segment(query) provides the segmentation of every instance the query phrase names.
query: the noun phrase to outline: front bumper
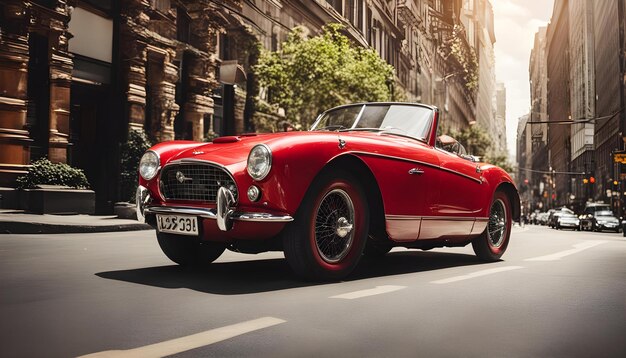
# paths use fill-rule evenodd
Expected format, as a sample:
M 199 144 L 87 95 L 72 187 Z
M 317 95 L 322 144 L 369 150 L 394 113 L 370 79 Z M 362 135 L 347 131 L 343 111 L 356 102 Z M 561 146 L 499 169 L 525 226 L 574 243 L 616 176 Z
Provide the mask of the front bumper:
M 598 223 L 597 225 L 600 229 L 613 230 L 615 230 L 619 228 L 619 223 L 615 222 L 616 223 L 610 222 L 612 223 L 602 223 L 604 224 Z
M 150 206 L 151 198 L 148 189 L 139 185 L 136 195 L 137 215 L 139 222 L 146 222 L 146 215 L 157 214 L 175 214 L 196 216 L 202 218 L 216 220 L 218 228 L 222 231 L 230 231 L 233 227 L 233 221 L 264 223 L 287 223 L 295 220 L 289 215 L 279 215 L 263 212 L 247 212 L 235 211 L 235 204 L 234 197 L 231 191 L 222 186 L 218 191 L 216 208 L 203 208 L 168 206 Z
M 579 226 L 579 224 L 574 222 L 563 222 L 559 223 L 559 225 L 560 227 L 575 228 Z

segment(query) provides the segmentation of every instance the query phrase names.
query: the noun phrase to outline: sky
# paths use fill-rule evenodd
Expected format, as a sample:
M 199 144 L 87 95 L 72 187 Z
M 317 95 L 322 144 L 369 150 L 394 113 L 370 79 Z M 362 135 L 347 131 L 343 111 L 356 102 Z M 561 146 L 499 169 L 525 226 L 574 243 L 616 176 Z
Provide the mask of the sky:
M 529 63 L 530 53 L 534 43 L 534 36 L 540 26 L 546 26 L 550 19 L 553 7 L 554 0 L 491 0 L 494 11 L 494 21 L 496 40 L 495 46 L 496 68 L 496 80 L 505 84 L 507 93 L 506 112 L 507 142 L 510 161 L 515 162 L 517 128 L 518 118 L 530 112 Z

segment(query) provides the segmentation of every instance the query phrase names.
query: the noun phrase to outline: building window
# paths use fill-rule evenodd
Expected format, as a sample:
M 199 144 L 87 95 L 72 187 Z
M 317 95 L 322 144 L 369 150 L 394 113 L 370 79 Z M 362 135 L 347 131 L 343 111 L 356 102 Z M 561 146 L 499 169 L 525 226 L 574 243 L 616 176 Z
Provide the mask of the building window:
M 343 0 L 327 0 L 328 3 L 340 14 L 342 14 L 343 13 L 342 8 L 342 4 Z
M 33 0 L 33 2 L 44 7 L 49 8 L 54 8 L 56 4 L 56 1 L 54 0 Z
M 367 41 L 369 45 L 373 47 L 373 39 L 374 33 L 373 35 L 374 29 L 373 27 L 374 25 L 372 21 L 372 11 L 368 7 L 367 12 L 367 21 L 366 23 L 368 28 L 367 29 Z
M 166 15 L 169 11 L 171 6 L 170 0 L 151 0 L 151 4 L 153 8 L 154 9 Z
M 76 2 L 78 6 L 85 4 L 91 7 L 104 12 L 106 13 L 110 13 L 112 8 L 112 1 L 110 0 L 81 0 Z
M 357 7 L 357 26 L 359 30 L 363 33 L 364 33 L 364 27 L 363 29 L 364 21 L 364 0 L 358 0 Z
M 229 38 L 226 34 L 222 33 L 218 35 L 218 58 L 222 60 L 230 60 L 232 59 L 230 51 L 230 42 L 231 42 Z
M 351 24 L 356 26 L 356 18 L 357 20 L 356 11 L 356 0 L 347 0 L 346 12 L 345 16 L 346 18 Z
M 177 20 L 176 24 L 177 28 L 177 40 L 183 42 L 189 43 L 190 37 L 190 26 L 191 20 L 185 9 L 177 6 Z

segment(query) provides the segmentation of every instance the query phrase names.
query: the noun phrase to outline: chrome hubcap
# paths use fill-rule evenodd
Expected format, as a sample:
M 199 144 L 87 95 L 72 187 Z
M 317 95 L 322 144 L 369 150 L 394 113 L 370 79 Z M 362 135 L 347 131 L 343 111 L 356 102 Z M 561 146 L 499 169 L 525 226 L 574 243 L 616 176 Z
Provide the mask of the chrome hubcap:
M 505 205 L 501 199 L 497 199 L 492 205 L 490 212 L 489 222 L 488 224 L 489 242 L 490 246 L 495 248 L 499 248 L 503 243 L 507 233 L 507 226 L 506 228 L 507 221 Z
M 351 232 L 352 228 L 352 226 L 346 218 L 342 217 L 340 217 L 337 222 L 337 226 L 336 233 L 340 238 L 344 238 Z
M 334 263 L 341 261 L 349 252 L 353 242 L 354 234 L 353 228 L 355 213 L 353 203 L 348 194 L 344 191 L 340 189 L 334 189 L 326 194 L 322 200 L 316 213 L 315 232 L 315 241 L 318 253 L 325 262 Z

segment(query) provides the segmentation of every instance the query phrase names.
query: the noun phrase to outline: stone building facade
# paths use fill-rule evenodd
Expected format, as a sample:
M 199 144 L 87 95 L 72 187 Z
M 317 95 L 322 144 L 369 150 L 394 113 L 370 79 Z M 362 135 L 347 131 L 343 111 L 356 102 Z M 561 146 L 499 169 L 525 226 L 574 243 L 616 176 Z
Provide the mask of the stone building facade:
M 594 173 L 596 177 L 596 184 L 594 188 L 594 199 L 613 204 L 615 212 L 621 215 L 623 211 L 623 194 L 626 190 L 626 168 L 613 161 L 613 152 L 625 150 L 624 139 L 626 131 L 626 104 L 625 93 L 626 93 L 624 52 L 626 48 L 625 30 L 626 26 L 626 11 L 624 1 L 600 0 L 593 2 L 594 26 L 594 33 L 596 96 L 596 115 L 598 119 L 594 127 L 595 161 Z M 614 186 L 612 181 L 617 181 L 618 185 Z
M 602 0 L 556 0 L 545 40 L 545 51 L 547 79 L 543 79 L 542 58 L 542 28 L 538 33 L 532 55 L 530 68 L 531 82 L 532 121 L 543 121 L 546 114 L 549 121 L 566 121 L 563 124 L 534 125 L 533 141 L 537 143 L 537 149 L 533 149 L 532 169 L 543 174 L 532 181 L 547 184 L 552 181 L 556 190 L 556 199 L 548 201 L 550 205 L 568 205 L 580 211 L 587 201 L 599 201 L 612 204 L 616 215 L 623 215 L 626 180 L 626 168 L 614 161 L 614 153 L 625 151 L 624 138 L 626 118 L 625 78 L 626 70 L 624 55 L 626 48 L 626 5 L 624 1 Z M 543 143 L 547 133 L 547 154 L 542 153 Z M 585 123 L 566 123 L 572 120 L 591 120 Z M 547 89 L 544 97 L 544 85 Z
M 525 170 L 525 168 L 529 168 L 532 164 L 532 128 L 529 122 L 531 116 L 528 114 L 518 118 L 518 123 L 516 143 L 516 161 L 518 168 L 516 175 L 516 179 L 521 201 L 523 213 L 531 212 L 533 208 L 532 172 Z
M 569 21 L 568 0 L 555 0 L 552 18 L 547 30 L 547 73 L 548 79 L 547 94 L 548 104 L 547 109 L 549 122 L 571 121 L 570 92 L 570 63 L 569 56 L 563 56 L 569 52 Z M 553 189 L 550 199 L 553 206 L 567 205 L 571 194 L 571 184 L 570 177 L 566 173 L 570 172 L 571 155 L 570 126 L 566 124 L 548 123 L 548 154 L 551 185 Z
M 477 56 L 478 72 L 478 77 L 476 101 L 476 124 L 484 129 L 492 140 L 492 145 L 488 154 L 494 155 L 506 152 L 506 146 L 501 146 L 502 133 L 498 133 L 498 128 L 495 116 L 496 112 L 494 101 L 496 86 L 494 45 L 496 41 L 494 26 L 494 15 L 491 3 L 487 0 L 464 0 L 461 19 L 467 32 L 468 41 L 475 50 Z
M 120 145 L 126 142 L 130 130 L 144 131 L 152 142 L 176 139 L 204 140 L 215 135 L 237 134 L 255 129 L 253 117 L 260 114 L 274 119 L 281 113 L 262 113 L 257 102 L 263 95 L 252 70 L 261 49 L 276 50 L 295 26 L 305 26 L 313 36 L 327 23 L 338 22 L 345 25 L 345 33 L 358 45 L 374 47 L 381 57 L 396 68 L 396 83 L 406 91 L 406 99 L 437 105 L 442 109 L 442 121 L 450 129 L 462 129 L 475 122 L 476 92 L 468 88 L 466 78 L 457 75 L 462 65 L 450 55 L 449 44 L 456 35 L 466 54 L 472 51 L 460 19 L 462 0 L 220 0 L 0 0 L 0 177 L 0 186 L 11 187 L 18 175 L 25 173 L 32 161 L 46 156 L 54 162 L 66 162 L 84 170 L 96 194 L 98 212 L 110 212 L 114 201 L 122 200 L 117 182 L 120 168 Z
M 530 173 L 529 186 L 533 193 L 533 197 L 531 210 L 541 210 L 547 208 L 549 194 L 547 189 L 547 185 L 550 179 L 549 172 L 548 147 L 548 110 L 547 85 L 548 87 L 547 67 L 546 44 L 547 27 L 540 27 L 538 31 L 535 35 L 533 48 L 531 52 L 529 64 L 530 82 L 530 94 L 531 104 L 530 123 L 532 143 L 531 162 L 527 164 L 525 168 L 533 170 Z
M 593 1 L 587 0 L 574 0 L 569 2 L 569 10 L 570 28 L 569 32 L 570 80 L 571 87 L 570 94 L 571 115 L 573 120 L 582 120 L 595 118 L 595 97 L 596 93 L 595 86 L 594 41 Z M 590 173 L 594 165 L 594 122 L 571 125 L 571 172 Z M 582 211 L 589 194 L 587 189 L 589 185 L 584 183 L 585 174 L 573 175 L 570 178 L 572 184 L 571 203 L 573 207 Z

